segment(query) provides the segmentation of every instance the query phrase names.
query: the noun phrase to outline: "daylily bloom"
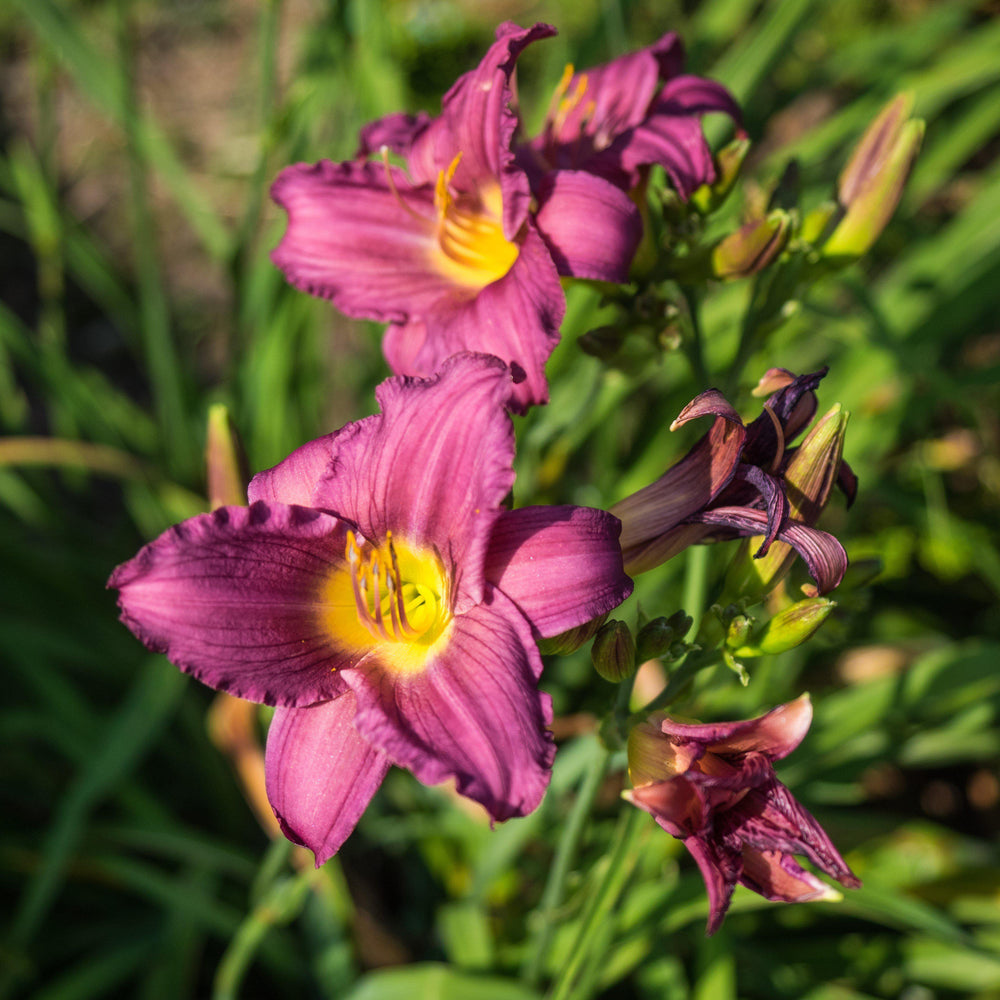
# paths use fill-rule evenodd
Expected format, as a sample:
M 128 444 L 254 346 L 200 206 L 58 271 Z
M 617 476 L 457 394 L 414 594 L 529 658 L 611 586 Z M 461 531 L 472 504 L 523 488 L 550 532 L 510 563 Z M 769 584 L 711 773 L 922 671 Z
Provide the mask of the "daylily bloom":
M 802 868 L 792 857 L 800 854 L 847 888 L 861 885 L 814 817 L 799 804 L 775 775 L 772 764 L 797 748 L 811 724 L 812 708 L 807 694 L 754 720 L 704 724 L 681 724 L 659 714 L 633 728 L 628 742 L 629 774 L 634 787 L 624 797 L 652 815 L 667 832 L 684 841 L 704 877 L 709 898 L 708 934 L 714 933 L 722 923 L 737 882 L 770 900 L 792 902 L 839 898 L 839 893 Z
M 510 388 L 510 371 L 494 356 L 464 354 L 451 358 L 432 379 L 390 378 L 376 390 L 381 412 L 305 445 L 250 482 L 249 507 L 225 506 L 171 528 L 115 571 L 108 584 L 119 589 L 122 620 L 146 645 L 211 687 L 276 707 L 265 750 L 267 795 L 287 837 L 313 850 L 319 864 L 332 855 L 350 833 L 392 763 L 406 768 L 428 785 L 454 777 L 459 792 L 481 803 L 495 821 L 526 814 L 537 806 L 548 783 L 552 757 L 550 697 L 536 689 L 542 663 L 535 643 L 606 613 L 631 593 L 631 582 L 622 571 L 617 521 L 606 512 L 573 506 L 501 508 L 513 482 L 513 430 L 504 406 Z
M 535 181 L 551 170 L 575 169 L 602 176 L 628 191 L 638 185 L 644 168 L 656 164 L 663 167 L 679 195 L 686 200 L 695 189 L 716 179 L 712 153 L 702 131 L 701 118 L 705 113 L 720 112 L 740 123 L 740 108 L 728 90 L 716 82 L 681 72 L 684 60 L 683 44 L 672 31 L 650 46 L 577 74 L 571 64 L 567 67 L 553 97 L 551 108 L 540 135 L 518 147 L 518 156 Z
M 382 350 L 396 374 L 431 375 L 446 357 L 467 349 L 491 353 L 510 364 L 520 383 L 512 388 L 511 406 L 519 411 L 548 399 L 543 367 L 557 342 L 566 304 L 559 275 L 623 282 L 642 232 L 639 212 L 624 192 L 597 176 L 570 171 L 552 175 L 534 197 L 525 172 L 515 162 L 511 144 L 517 125 L 511 79 L 517 57 L 529 42 L 555 33 L 543 23 L 525 30 L 505 23 L 480 65 L 460 78 L 444 96 L 441 116 L 392 114 L 362 130 L 358 158 L 354 162 L 298 164 L 283 170 L 272 187 L 272 197 L 288 212 L 288 227 L 272 258 L 294 286 L 330 300 L 347 315 L 389 322 Z M 389 150 L 405 158 L 406 171 L 388 163 Z
M 612 506 L 611 510 L 622 522 L 622 546 L 627 571 L 633 575 L 661 564 L 691 544 L 713 539 L 760 535 L 764 538 L 756 557 L 765 556 L 775 539 L 789 544 L 804 560 L 822 594 L 838 585 L 848 565 L 845 550 L 833 536 L 791 516 L 783 472 L 795 452 L 786 446 L 811 421 L 816 409 L 815 389 L 827 370 L 796 377 L 783 369 L 771 369 L 761 383 L 777 390 L 765 401 L 763 414 L 747 425 L 718 390 L 710 389 L 696 397 L 673 422 L 672 429 L 700 416 L 715 415 L 713 425 L 688 453 L 654 482 Z M 839 480 L 851 500 L 856 483 L 837 453 Z

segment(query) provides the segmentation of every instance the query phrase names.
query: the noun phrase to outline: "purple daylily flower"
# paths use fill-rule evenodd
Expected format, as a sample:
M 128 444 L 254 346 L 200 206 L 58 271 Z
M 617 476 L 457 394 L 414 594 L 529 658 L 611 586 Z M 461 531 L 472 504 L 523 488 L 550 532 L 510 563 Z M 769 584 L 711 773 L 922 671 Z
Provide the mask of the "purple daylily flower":
M 459 79 L 444 97 L 441 116 L 392 114 L 362 129 L 358 159 L 344 163 L 296 164 L 280 172 L 271 195 L 288 213 L 288 227 L 272 258 L 294 286 L 330 300 L 346 314 L 390 323 L 382 349 L 396 374 L 431 375 L 447 356 L 467 350 L 491 353 L 510 364 L 519 381 L 509 403 L 517 412 L 548 399 L 544 364 L 557 343 L 565 306 L 560 274 L 623 283 L 643 229 L 637 209 L 624 192 L 597 176 L 569 171 L 552 177 L 533 198 L 526 173 L 515 161 L 511 145 L 518 124 L 511 81 L 517 56 L 529 42 L 555 33 L 542 23 L 525 30 L 505 23 L 479 66 Z M 405 158 L 407 171 L 388 164 L 389 150 Z M 380 153 L 381 162 L 366 159 Z
M 573 506 L 501 508 L 513 483 L 513 431 L 504 407 L 510 385 L 510 371 L 495 357 L 465 353 L 449 359 L 433 379 L 390 378 L 376 390 L 381 412 L 307 444 L 250 483 L 250 507 L 223 507 L 172 527 L 114 572 L 108 585 L 119 589 L 122 619 L 145 644 L 213 688 L 276 707 L 266 744 L 267 795 L 287 837 L 314 850 L 319 864 L 336 852 L 353 828 L 391 763 L 406 767 L 425 784 L 455 778 L 459 792 L 481 803 L 495 821 L 526 814 L 537 806 L 548 783 L 552 757 L 550 697 L 536 689 L 542 665 L 535 640 L 564 632 L 612 609 L 631 592 L 631 581 L 623 574 L 616 519 L 606 512 Z
M 747 426 L 719 391 L 711 388 L 694 399 L 672 424 L 672 429 L 700 416 L 715 415 L 713 425 L 685 456 L 651 484 L 612 506 L 611 510 L 622 522 L 622 545 L 626 568 L 633 575 L 656 567 L 690 545 L 709 540 L 746 536 L 764 537 L 756 556 L 765 556 L 775 539 L 789 544 L 804 560 L 821 594 L 836 588 L 847 568 L 847 556 L 839 540 L 804 521 L 791 518 L 782 473 L 793 451 L 785 447 L 811 420 L 817 407 L 815 389 L 825 374 L 827 369 L 797 377 L 782 369 L 771 369 L 761 384 L 776 389 L 764 403 L 764 412 Z M 851 500 L 857 483 L 844 463 L 838 479 Z
M 672 31 L 650 46 L 577 74 L 568 65 L 553 97 L 552 106 L 540 135 L 517 147 L 518 157 L 535 181 L 551 170 L 581 170 L 606 178 L 627 191 L 639 184 L 643 169 L 656 163 L 663 167 L 679 195 L 686 200 L 697 187 L 715 180 L 714 160 L 700 124 L 703 114 L 717 112 L 728 115 L 739 125 L 741 118 L 739 106 L 726 88 L 716 82 L 681 72 L 684 60 L 683 44 Z
M 683 842 L 696 861 L 705 880 L 710 906 L 707 933 L 712 935 L 721 925 L 737 882 L 770 900 L 792 902 L 839 898 L 839 894 L 795 862 L 794 855 L 801 855 L 846 887 L 857 888 L 860 884 L 817 821 L 776 778 L 772 764 L 796 749 L 808 730 L 813 711 L 807 694 L 797 699 L 753 720 L 710 724 L 680 724 L 660 714 L 633 728 L 629 738 L 629 773 L 635 787 L 624 794 L 629 801 L 652 815 L 660 826 Z

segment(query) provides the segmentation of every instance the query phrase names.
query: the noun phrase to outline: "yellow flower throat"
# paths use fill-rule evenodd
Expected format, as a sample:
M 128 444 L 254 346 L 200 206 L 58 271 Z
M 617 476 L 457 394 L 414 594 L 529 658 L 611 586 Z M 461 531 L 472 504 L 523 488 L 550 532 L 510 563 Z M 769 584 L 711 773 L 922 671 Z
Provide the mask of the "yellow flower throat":
M 452 617 L 449 605 L 448 579 L 440 559 L 434 551 L 418 549 L 394 540 L 390 532 L 382 546 L 360 541 L 353 531 L 347 532 L 344 564 L 339 565 L 324 583 L 321 597 L 323 624 L 338 647 L 352 653 L 375 652 L 381 664 L 397 672 L 412 673 L 420 670 L 433 646 L 445 633 Z

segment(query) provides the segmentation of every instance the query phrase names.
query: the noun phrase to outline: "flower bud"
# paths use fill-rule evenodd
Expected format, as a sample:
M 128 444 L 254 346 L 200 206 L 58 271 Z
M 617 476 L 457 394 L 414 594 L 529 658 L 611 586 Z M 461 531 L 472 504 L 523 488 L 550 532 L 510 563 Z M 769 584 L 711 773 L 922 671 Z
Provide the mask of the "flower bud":
M 628 626 L 620 620 L 611 620 L 598 631 L 591 649 L 591 657 L 595 668 L 601 677 L 613 683 L 617 683 L 633 675 L 636 667 L 636 642 Z
M 639 630 L 636 642 L 636 663 L 642 663 L 651 659 L 659 658 L 668 652 L 677 637 L 676 631 L 668 622 L 666 618 L 661 616 L 648 622 Z
M 747 657 L 781 653 L 797 647 L 809 639 L 819 628 L 836 606 L 836 602 L 822 597 L 816 597 L 799 601 L 772 617 L 758 637 L 735 651 L 736 656 Z
M 584 624 L 568 630 L 553 637 L 540 639 L 538 643 L 539 651 L 544 655 L 568 655 L 574 652 L 593 637 L 609 617 L 607 613 Z
M 912 94 L 900 94 L 884 108 L 868 128 L 855 148 L 838 182 L 838 201 L 846 213 L 822 249 L 823 257 L 855 259 L 866 252 L 884 229 L 896 208 L 923 138 L 925 123 L 918 119 L 907 119 L 913 103 Z
M 830 200 L 824 202 L 806 214 L 803 219 L 799 231 L 798 236 L 804 243 L 816 245 L 827 235 L 831 223 L 838 211 L 838 206 L 836 202 Z
M 592 329 L 580 336 L 577 343 L 585 353 L 603 361 L 612 361 L 620 351 L 627 333 L 621 326 L 606 325 Z
M 747 277 L 757 273 L 769 265 L 785 247 L 789 236 L 789 216 L 785 211 L 777 210 L 770 213 L 764 218 L 751 221 L 726 237 L 713 248 L 711 255 L 711 272 L 714 277 L 724 279 Z
M 711 185 L 703 185 L 693 192 L 690 201 L 696 210 L 704 214 L 709 214 L 721 205 L 734 187 L 750 147 L 750 140 L 745 137 L 735 139 L 720 150 L 716 155 L 714 160 L 716 179 Z
M 205 453 L 208 498 L 211 509 L 229 505 L 247 505 L 246 483 L 248 478 L 243 450 L 230 418 L 227 407 L 222 404 L 214 404 L 209 409 Z

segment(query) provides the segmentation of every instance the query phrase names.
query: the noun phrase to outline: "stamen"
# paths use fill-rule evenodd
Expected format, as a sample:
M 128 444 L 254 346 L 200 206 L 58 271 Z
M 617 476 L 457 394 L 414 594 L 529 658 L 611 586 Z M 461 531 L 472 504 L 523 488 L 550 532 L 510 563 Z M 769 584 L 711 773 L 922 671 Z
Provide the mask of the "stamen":
M 427 217 L 423 216 L 404 201 L 393 179 L 389 159 L 389 148 L 384 144 L 379 151 L 384 167 L 387 183 L 398 204 L 412 217 L 424 222 L 430 221 Z
M 777 448 L 775 457 L 768 471 L 775 473 L 779 469 L 785 450 L 785 437 L 782 425 L 770 406 L 764 405 L 763 410 L 771 420 L 775 430 L 777 438 Z

